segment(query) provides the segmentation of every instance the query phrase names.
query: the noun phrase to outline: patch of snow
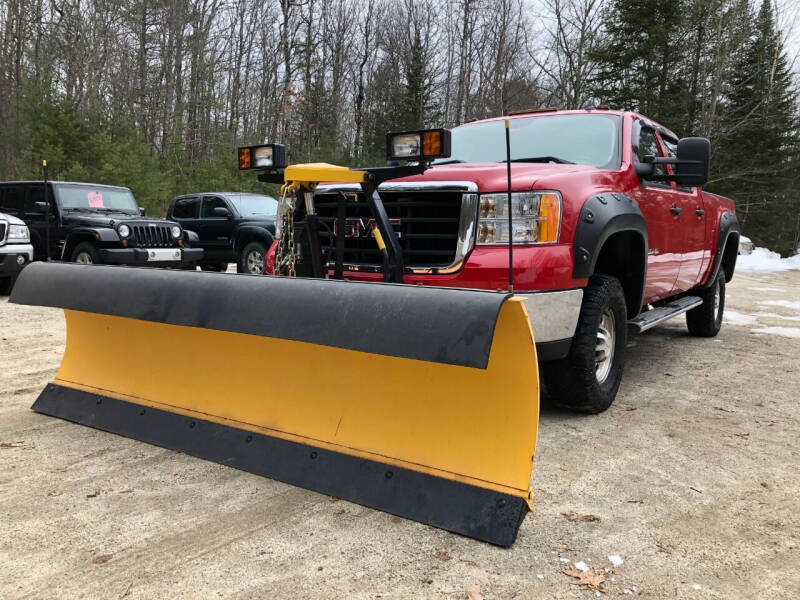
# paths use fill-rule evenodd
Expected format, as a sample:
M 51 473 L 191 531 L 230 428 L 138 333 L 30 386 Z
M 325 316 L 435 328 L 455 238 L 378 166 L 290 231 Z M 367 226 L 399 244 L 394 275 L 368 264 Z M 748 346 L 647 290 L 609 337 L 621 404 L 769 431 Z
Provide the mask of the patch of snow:
M 751 333 L 782 336 L 789 338 L 800 338 L 800 328 L 780 327 L 759 327 L 751 330 Z
M 747 289 L 749 289 L 753 291 L 772 292 L 781 292 L 785 291 L 785 290 L 781 288 L 771 287 L 751 287 Z
M 759 272 L 773 272 L 800 269 L 800 254 L 786 258 L 781 258 L 779 254 L 766 248 L 755 247 L 750 254 L 739 256 L 736 263 L 736 270 L 740 271 Z
M 570 561 L 570 559 L 565 557 L 561 557 L 560 559 L 559 557 L 559 561 L 563 563 L 569 563 Z
M 769 301 L 762 301 L 758 303 L 766 306 L 777 306 L 787 308 L 798 311 L 800 311 L 800 301 L 778 300 L 773 300 Z
M 544 576 L 541 574 L 537 574 L 536 576 L 539 580 L 543 580 Z
M 631 595 L 633 592 L 629 589 L 625 588 L 627 589 L 623 589 L 623 593 L 626 595 Z
M 609 555 L 608 558 L 612 565 L 615 567 L 622 565 L 624 561 L 620 556 L 616 555 Z
M 776 313 L 766 312 L 757 312 L 754 316 L 765 318 L 773 318 L 782 320 L 795 321 L 800 321 L 800 316 L 791 316 L 781 315 Z
M 723 313 L 723 317 L 724 321 L 733 325 L 749 326 L 757 323 L 758 319 L 751 315 L 742 314 L 737 312 L 728 310 Z
M 702 590 L 702 586 L 698 584 L 695 584 L 691 587 L 693 587 L 693 590 L 698 591 Z
M 585 572 L 589 570 L 589 568 L 587 564 L 583 561 L 577 561 L 579 562 L 575 563 L 575 568 L 576 568 L 582 572 Z

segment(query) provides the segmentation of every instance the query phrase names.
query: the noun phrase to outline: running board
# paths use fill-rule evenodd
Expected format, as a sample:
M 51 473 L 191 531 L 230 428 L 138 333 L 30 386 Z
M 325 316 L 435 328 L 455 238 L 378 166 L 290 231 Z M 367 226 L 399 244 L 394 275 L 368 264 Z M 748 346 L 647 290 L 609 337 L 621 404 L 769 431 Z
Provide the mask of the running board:
M 628 321 L 629 330 L 638 333 L 646 331 L 658 325 L 667 320 L 684 313 L 702 304 L 703 300 L 699 297 L 695 296 L 686 296 L 660 307 L 642 313 L 635 318 Z

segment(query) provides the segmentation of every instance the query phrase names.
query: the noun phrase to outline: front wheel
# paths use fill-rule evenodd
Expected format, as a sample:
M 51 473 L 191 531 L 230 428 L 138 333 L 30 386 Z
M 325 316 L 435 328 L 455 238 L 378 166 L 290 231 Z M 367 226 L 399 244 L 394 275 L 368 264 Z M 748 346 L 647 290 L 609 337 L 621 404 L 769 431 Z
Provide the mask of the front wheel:
M 568 356 L 563 359 L 543 364 L 543 373 L 547 391 L 554 404 L 574 411 L 595 414 L 605 411 L 614 401 L 622 378 L 627 337 L 627 315 L 624 291 L 617 278 L 605 275 L 594 275 L 590 279 L 585 291 L 578 323 Z
M 71 261 L 79 264 L 96 264 L 100 262 L 99 258 L 99 254 L 95 246 L 89 242 L 82 242 L 75 246 L 70 258 Z
M 697 295 L 703 299 L 703 304 L 686 312 L 686 319 L 688 330 L 692 335 L 702 337 L 713 337 L 717 335 L 721 328 L 725 302 L 725 276 L 721 269 L 712 286 L 699 291 Z
M 240 255 L 237 265 L 237 270 L 240 273 L 255 274 L 261 275 L 265 273 L 265 261 L 267 248 L 263 243 L 256 241 L 246 244 Z

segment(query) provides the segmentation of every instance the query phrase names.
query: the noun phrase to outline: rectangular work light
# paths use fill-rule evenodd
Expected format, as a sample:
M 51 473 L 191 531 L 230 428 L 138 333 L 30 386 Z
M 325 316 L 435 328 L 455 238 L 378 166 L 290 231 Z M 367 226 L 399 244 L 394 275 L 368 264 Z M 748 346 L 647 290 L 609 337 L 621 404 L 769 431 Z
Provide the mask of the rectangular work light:
M 242 147 L 238 148 L 238 159 L 239 169 L 243 170 L 254 169 L 279 169 L 287 166 L 286 147 L 280 144 L 265 144 L 256 146 Z
M 451 132 L 447 129 L 441 129 L 422 130 L 406 132 L 391 133 L 387 134 L 387 160 L 426 161 L 441 158 L 449 157 L 451 152 Z

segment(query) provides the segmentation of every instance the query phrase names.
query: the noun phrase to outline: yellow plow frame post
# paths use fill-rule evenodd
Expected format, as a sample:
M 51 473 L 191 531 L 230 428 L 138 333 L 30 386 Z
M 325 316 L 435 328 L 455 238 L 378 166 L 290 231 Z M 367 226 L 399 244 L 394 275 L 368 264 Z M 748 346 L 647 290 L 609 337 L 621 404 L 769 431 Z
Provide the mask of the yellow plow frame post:
M 67 324 L 67 345 L 60 369 L 35 402 L 34 410 L 186 453 L 358 503 L 503 546 L 510 546 L 531 503 L 530 478 L 538 425 L 538 374 L 533 336 L 523 301 L 506 293 L 387 284 L 45 263 L 35 263 L 24 269 L 13 291 L 12 303 L 63 307 Z

